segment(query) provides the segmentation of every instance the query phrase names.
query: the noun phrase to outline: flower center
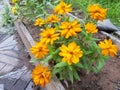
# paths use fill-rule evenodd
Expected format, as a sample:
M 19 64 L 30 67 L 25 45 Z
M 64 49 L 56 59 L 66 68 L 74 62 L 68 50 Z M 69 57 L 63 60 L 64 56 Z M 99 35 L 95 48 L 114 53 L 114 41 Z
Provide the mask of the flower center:
M 74 54 L 72 51 L 69 52 L 71 55 Z
M 97 10 L 93 13 L 99 13 L 101 12 Z
M 42 47 L 41 49 L 40 47 L 38 51 L 41 52 L 42 51 Z
M 68 29 L 69 31 L 72 27 L 70 24 L 68 27 Z
M 65 7 L 63 4 L 61 7 L 64 11 Z
M 51 38 L 51 34 L 47 34 L 47 38 Z
M 46 74 L 42 73 L 42 76 L 45 77 L 45 75 Z

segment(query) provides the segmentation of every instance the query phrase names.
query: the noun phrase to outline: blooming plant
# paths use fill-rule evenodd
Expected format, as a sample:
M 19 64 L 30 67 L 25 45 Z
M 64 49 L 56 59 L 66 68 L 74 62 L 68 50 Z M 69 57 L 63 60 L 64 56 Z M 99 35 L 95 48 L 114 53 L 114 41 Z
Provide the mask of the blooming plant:
M 63 79 L 70 80 L 73 84 L 74 80 L 80 80 L 80 77 L 78 73 L 82 70 L 85 70 L 88 74 L 91 70 L 92 71 L 96 73 L 100 71 L 104 65 L 106 60 L 108 56 L 114 57 L 117 53 L 118 50 L 116 44 L 115 46 L 109 38 L 109 40 L 105 39 L 105 40 L 98 43 L 99 39 L 94 38 L 93 35 L 94 34 L 98 32 L 98 30 L 95 24 L 96 19 L 97 20 L 104 20 L 106 16 L 106 13 L 107 9 L 104 9 L 97 4 L 91 5 L 88 8 L 88 12 L 90 13 L 90 17 L 94 20 L 90 21 L 87 20 L 85 24 L 84 25 L 79 22 L 79 20 L 71 18 L 72 17 L 67 16 L 67 12 L 72 12 L 71 4 L 68 4 L 61 0 L 59 4 L 55 6 L 53 10 L 54 11 L 52 14 L 45 16 L 38 17 L 35 21 L 34 26 L 37 26 L 41 28 L 40 38 L 38 42 L 35 42 L 35 45 L 31 47 L 30 51 L 34 56 L 34 58 L 30 61 L 33 62 L 38 62 L 42 63 L 38 65 L 33 69 L 32 74 L 32 78 L 36 86 L 37 85 L 45 86 L 50 80 L 53 77 L 57 74 L 61 80 Z M 49 66 L 45 66 L 48 65 L 49 63 Z
M 58 3 L 58 0 L 11 0 L 12 6 L 11 10 L 13 13 L 13 14 L 17 16 L 17 18 L 21 19 L 22 20 L 27 20 L 25 19 L 33 21 L 36 20 L 34 19 L 38 17 L 42 17 L 46 16 L 47 13 L 46 13 L 45 9 L 53 7 L 54 4 Z M 39 19 L 38 20 L 39 22 Z

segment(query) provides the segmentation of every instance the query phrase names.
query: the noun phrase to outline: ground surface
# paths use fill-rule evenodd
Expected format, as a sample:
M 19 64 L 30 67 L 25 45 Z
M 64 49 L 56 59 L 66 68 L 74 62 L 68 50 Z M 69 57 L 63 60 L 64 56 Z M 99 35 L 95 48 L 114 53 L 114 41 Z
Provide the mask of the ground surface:
M 4 11 L 4 5 L 3 1 L 0 1 L 0 90 L 32 90 L 32 84 L 30 76 L 30 72 L 31 73 L 29 69 L 28 68 L 28 67 L 32 67 L 31 66 L 28 61 L 29 61 L 29 55 L 20 38 L 17 32 L 15 30 L 15 33 L 11 34 L 7 34 L 10 32 L 6 32 L 10 30 L 10 28 L 14 28 L 12 27 L 7 27 L 9 28 L 3 27 L 2 26 L 2 14 Z

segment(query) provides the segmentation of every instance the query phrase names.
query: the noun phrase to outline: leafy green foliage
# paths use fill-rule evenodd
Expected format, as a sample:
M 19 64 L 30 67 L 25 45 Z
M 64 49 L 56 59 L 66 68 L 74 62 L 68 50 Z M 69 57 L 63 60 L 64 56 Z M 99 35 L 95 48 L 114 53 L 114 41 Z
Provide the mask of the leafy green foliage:
M 23 1 L 16 3 L 15 7 L 16 6 L 17 6 L 19 10 L 17 12 L 18 19 L 19 18 L 23 20 L 24 19 L 28 19 L 34 21 L 36 18 L 41 17 L 45 17 L 47 13 L 46 10 L 46 9 L 51 8 L 52 8 L 54 3 L 58 3 L 56 2 L 55 2 L 52 0 L 23 0 Z
M 2 23 L 3 21 L 2 26 L 7 26 L 9 24 L 11 26 L 13 26 L 14 25 L 13 20 L 13 18 L 11 16 L 11 12 L 10 8 L 6 5 L 4 6 L 5 10 L 4 13 L 2 15 Z

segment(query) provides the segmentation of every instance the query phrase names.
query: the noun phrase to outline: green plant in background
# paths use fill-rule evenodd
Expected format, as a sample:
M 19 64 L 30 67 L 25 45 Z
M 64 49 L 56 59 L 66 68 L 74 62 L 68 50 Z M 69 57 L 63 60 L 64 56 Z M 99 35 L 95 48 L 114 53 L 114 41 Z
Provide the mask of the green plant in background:
M 46 9 L 48 9 L 49 7 L 49 9 L 53 7 L 53 4 L 55 4 L 59 2 L 56 0 L 24 0 L 20 2 L 16 2 L 14 6 L 15 8 L 16 6 L 17 12 L 15 15 L 19 17 L 17 18 L 24 19 L 28 19 L 34 21 L 36 18 L 46 16 L 47 12 L 46 14 Z
M 7 26 L 9 24 L 11 26 L 15 25 L 14 24 L 13 19 L 11 16 L 11 12 L 10 8 L 6 5 L 4 6 L 5 10 L 4 13 L 2 15 L 2 23 L 3 21 L 2 26 Z
M 74 9 L 79 10 L 80 9 L 84 12 L 85 16 L 88 15 L 86 11 L 86 7 L 91 4 L 97 3 L 108 9 L 107 16 L 108 17 L 109 17 L 112 22 L 116 25 L 120 26 L 119 24 L 120 22 L 120 9 L 119 11 L 120 5 L 120 1 L 118 0 L 70 0 L 73 2 L 71 2 Z

